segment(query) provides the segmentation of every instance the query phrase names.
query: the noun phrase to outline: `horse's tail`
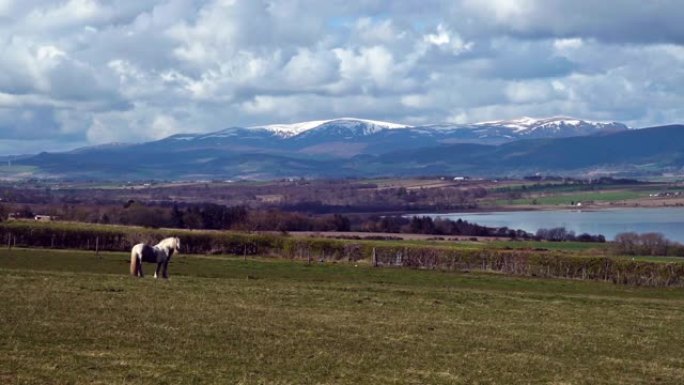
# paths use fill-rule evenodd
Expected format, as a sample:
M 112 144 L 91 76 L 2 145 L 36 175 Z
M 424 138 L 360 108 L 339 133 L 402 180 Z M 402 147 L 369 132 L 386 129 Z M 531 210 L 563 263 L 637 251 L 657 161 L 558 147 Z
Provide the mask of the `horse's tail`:
M 132 248 L 131 252 L 130 267 L 130 274 L 133 276 L 137 276 L 138 269 L 138 265 L 140 262 L 138 255 L 139 254 L 137 245 Z

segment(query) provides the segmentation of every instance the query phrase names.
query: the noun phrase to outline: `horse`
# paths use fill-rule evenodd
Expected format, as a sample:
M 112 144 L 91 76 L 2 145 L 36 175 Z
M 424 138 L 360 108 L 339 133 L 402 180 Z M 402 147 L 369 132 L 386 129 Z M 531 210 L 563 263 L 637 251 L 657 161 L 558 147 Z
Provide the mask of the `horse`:
M 144 277 L 142 266 L 142 262 L 156 263 L 157 265 L 154 277 L 159 278 L 160 268 L 162 271 L 161 277 L 168 280 L 168 265 L 171 258 L 175 252 L 178 252 L 181 246 L 179 237 L 170 237 L 162 240 L 157 244 L 153 246 L 148 245 L 143 243 L 137 244 L 131 249 L 130 272 L 131 276 Z

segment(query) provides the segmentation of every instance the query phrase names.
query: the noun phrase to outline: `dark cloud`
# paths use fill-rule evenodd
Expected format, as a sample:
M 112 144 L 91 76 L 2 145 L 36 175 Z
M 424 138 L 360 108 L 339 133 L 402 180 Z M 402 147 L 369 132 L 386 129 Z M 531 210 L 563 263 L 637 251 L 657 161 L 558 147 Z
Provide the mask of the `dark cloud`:
M 680 21 L 684 15 L 684 9 L 680 0 L 664 0 L 652 1 L 630 0 L 603 1 L 581 0 L 464 0 L 460 11 L 473 15 L 478 21 L 476 25 L 471 24 L 469 30 L 480 35 L 488 36 L 495 32 L 506 33 L 525 38 L 569 38 L 576 37 L 591 38 L 608 42 L 631 43 L 669 43 L 680 44 L 684 42 L 684 25 Z
M 59 114 L 56 109 L 49 107 L 34 107 L 32 108 L 23 108 L 19 111 L 15 109 L 0 109 L 0 140 L 12 139 L 15 140 L 36 140 L 50 138 L 57 138 L 68 141 L 84 140 L 84 132 L 67 132 L 63 131 L 63 122 L 59 120 Z

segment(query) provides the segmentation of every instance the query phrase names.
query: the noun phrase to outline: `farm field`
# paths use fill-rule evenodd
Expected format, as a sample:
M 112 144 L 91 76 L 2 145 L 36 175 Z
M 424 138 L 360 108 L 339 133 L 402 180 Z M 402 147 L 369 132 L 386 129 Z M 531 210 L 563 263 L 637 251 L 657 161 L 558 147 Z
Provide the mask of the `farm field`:
M 553 209 L 558 206 L 570 206 L 582 201 L 583 206 L 600 207 L 611 207 L 616 206 L 635 207 L 642 206 L 646 207 L 675 206 L 681 205 L 683 201 L 682 186 L 678 184 L 644 183 L 633 185 L 568 185 L 548 183 L 549 184 L 529 184 L 491 189 L 491 196 L 480 200 L 480 206 L 484 209 Z M 664 194 L 655 198 L 654 194 Z
M 573 202 L 584 202 L 588 201 L 601 202 L 615 202 L 636 199 L 644 197 L 648 197 L 648 193 L 642 193 L 635 191 L 621 191 L 618 190 L 614 191 L 582 192 L 577 193 L 542 195 L 529 198 L 510 200 L 511 201 L 504 200 L 496 201 L 501 205 L 531 205 L 535 204 L 544 205 L 569 205 Z
M 99 259 L 90 251 L 14 249 L 0 251 L 0 383 L 45 384 L 119 383 L 124 384 L 210 384 L 227 383 L 254 384 L 681 384 L 684 373 L 684 290 L 628 287 L 596 282 L 515 278 L 494 274 L 454 273 L 390 268 L 376 269 L 363 264 L 333 263 L 305 263 L 282 260 L 180 255 L 171 263 L 169 281 L 129 278 L 126 253 L 103 253 Z

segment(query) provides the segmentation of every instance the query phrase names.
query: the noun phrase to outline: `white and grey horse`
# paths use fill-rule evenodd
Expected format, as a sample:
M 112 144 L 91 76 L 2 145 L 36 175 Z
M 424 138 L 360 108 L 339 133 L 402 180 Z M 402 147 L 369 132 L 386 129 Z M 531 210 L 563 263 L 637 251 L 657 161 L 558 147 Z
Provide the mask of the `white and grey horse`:
M 156 263 L 157 265 L 154 277 L 159 278 L 161 269 L 161 277 L 168 278 L 168 265 L 173 254 L 179 251 L 181 245 L 179 237 L 170 237 L 164 239 L 157 244 L 153 246 L 148 245 L 143 243 L 137 244 L 131 249 L 130 274 L 139 277 L 144 277 L 142 262 Z

